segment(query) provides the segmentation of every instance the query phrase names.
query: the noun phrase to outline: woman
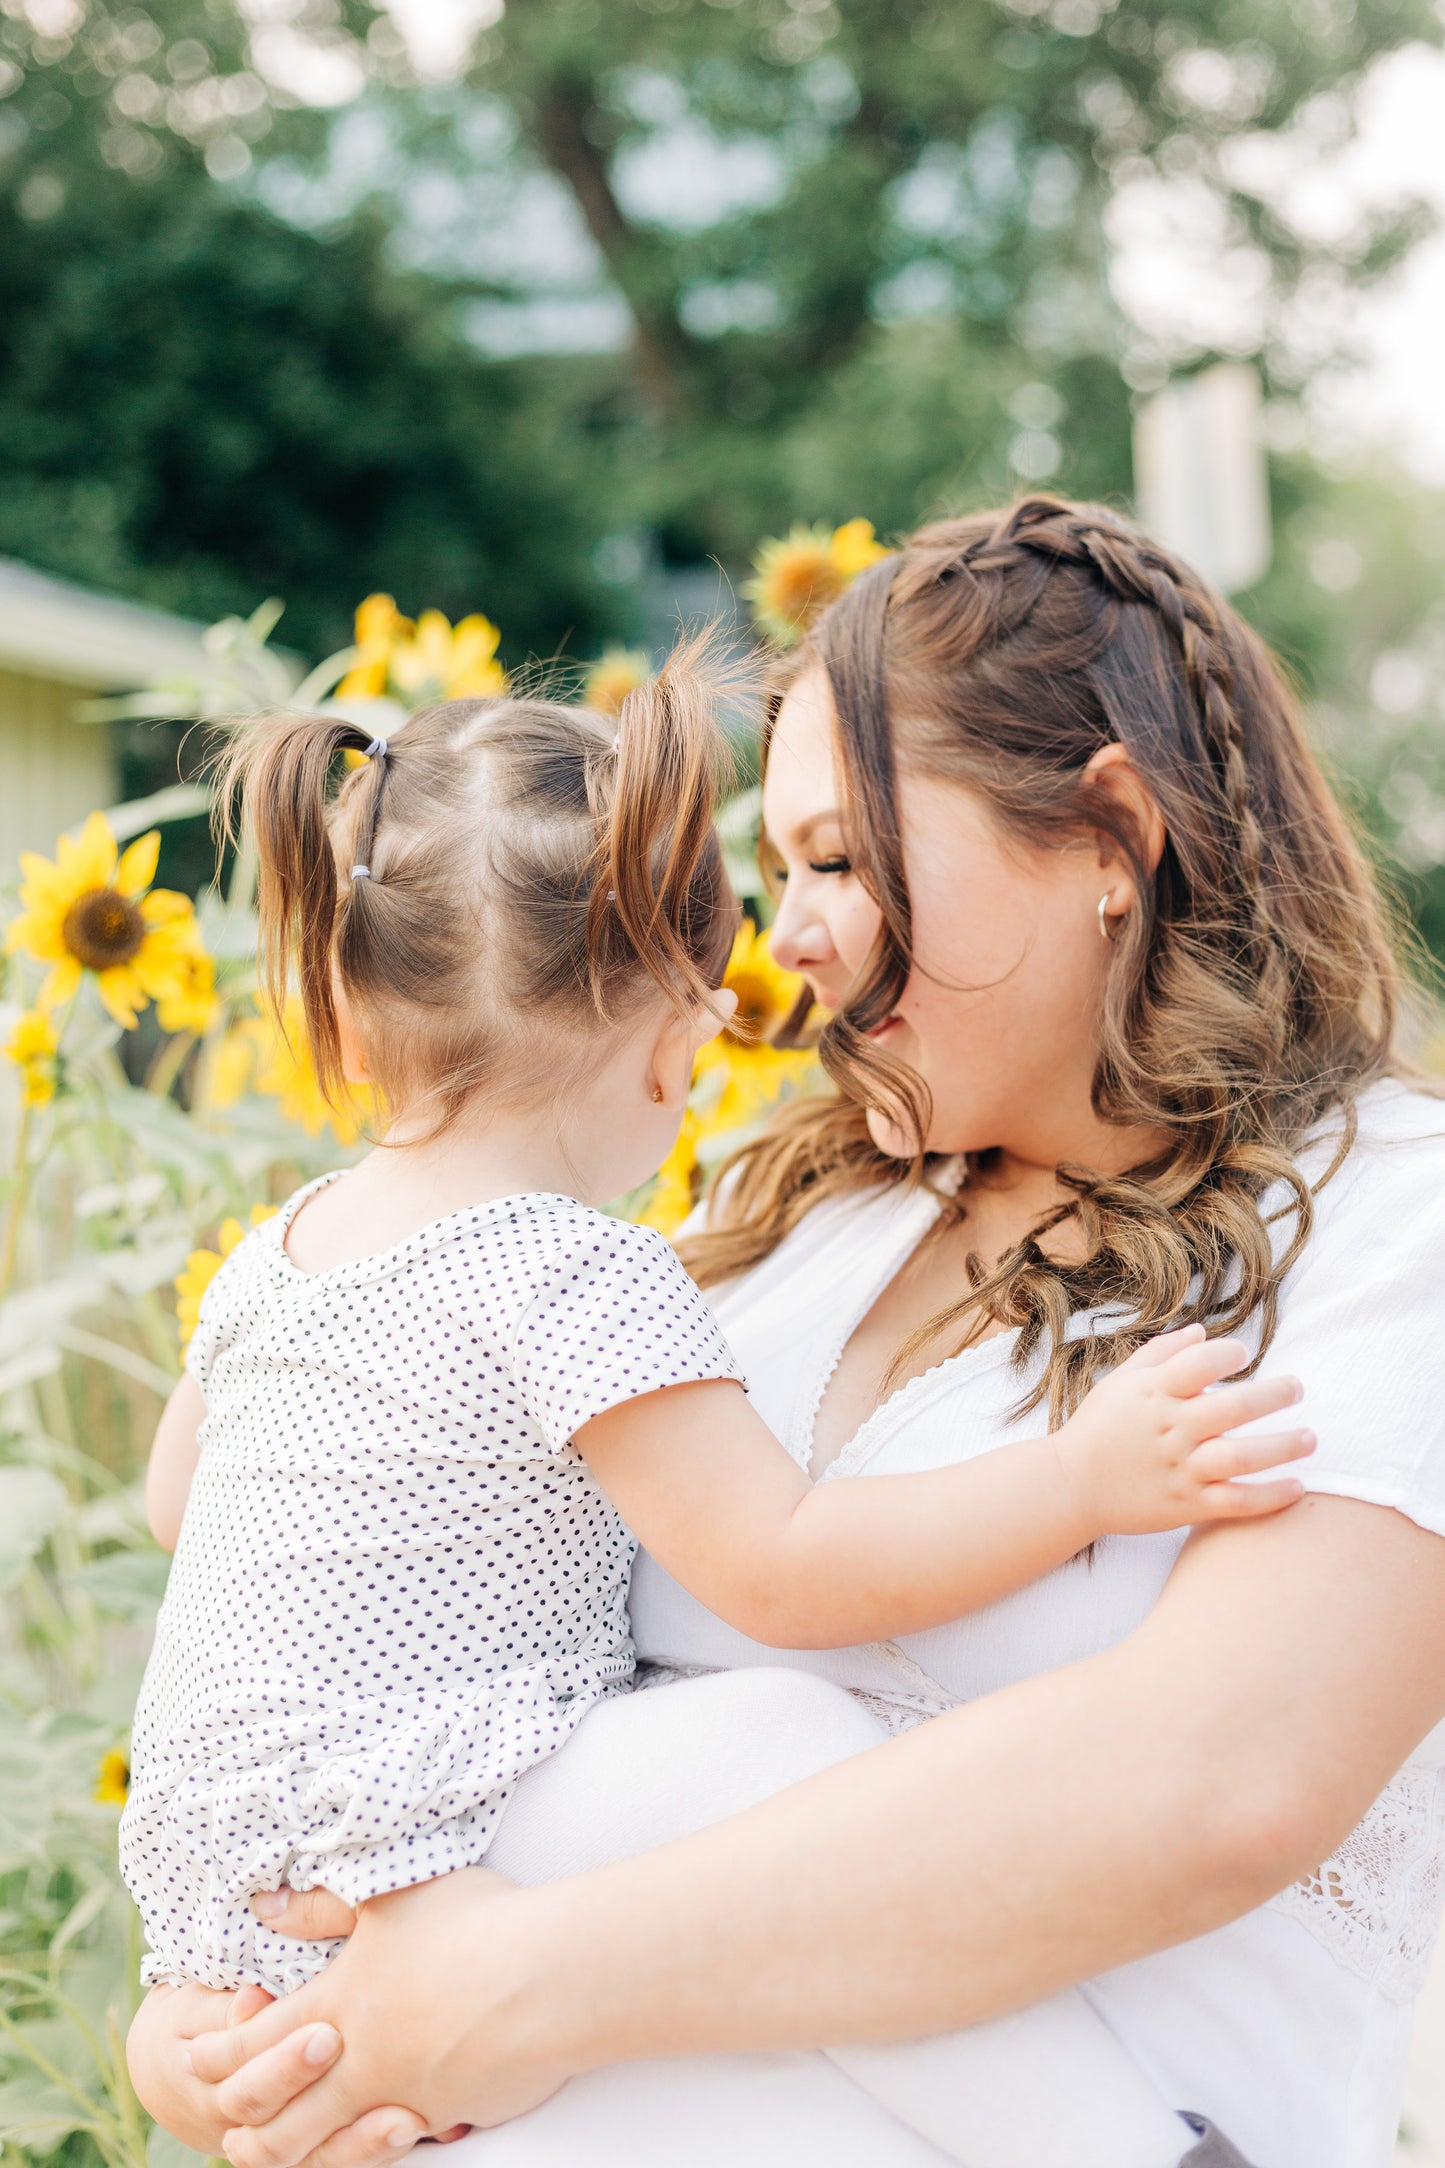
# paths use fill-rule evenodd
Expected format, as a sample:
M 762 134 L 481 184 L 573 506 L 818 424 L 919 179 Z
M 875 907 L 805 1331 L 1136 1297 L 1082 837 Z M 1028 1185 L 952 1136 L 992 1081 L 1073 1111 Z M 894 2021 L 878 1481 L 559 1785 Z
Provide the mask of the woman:
M 1445 1115 L 1399 1077 L 1396 980 L 1374 891 L 1264 651 L 1224 603 L 1167 554 L 1106 513 L 1036 497 L 1007 512 L 928 528 L 854 585 L 799 652 L 769 735 L 766 842 L 783 889 L 773 948 L 836 1014 L 823 1039 L 839 1099 L 792 1112 L 743 1158 L 690 1253 L 771 1425 L 824 1481 L 934 1464 L 1040 1428 L 1143 1337 L 1192 1318 L 1244 1334 L 1306 1382 L 1310 1496 L 1282 1516 L 1181 1537 L 1112 1538 L 1019 1596 L 897 1648 L 776 1656 L 725 1630 L 642 1559 L 633 1586 L 639 1648 L 663 1667 L 785 1664 L 834 1677 L 891 1706 L 947 1712 L 685 1840 L 544 1887 L 516 1890 L 477 1870 L 376 1902 L 325 1977 L 282 2005 L 189 2046 L 225 2016 L 199 1990 L 157 1995 L 138 2018 L 132 2055 L 140 2093 L 190 2142 L 211 2146 L 228 2123 L 242 2168 L 369 2163 L 413 2139 L 419 2113 L 432 2128 L 535 2112 L 464 2143 L 477 2168 L 814 2158 L 908 2168 L 945 2157 L 810 2049 L 955 2028 L 1032 2005 L 1074 1981 L 1169 2100 L 1218 2124 L 1196 2157 L 1273 2168 L 1382 2168 L 1391 2153 L 1413 1993 L 1434 1931 L 1445 1851 Z M 585 1830 L 600 1795 L 583 1732 L 554 1765 L 559 1811 Z M 291 1900 L 286 1931 L 336 1932 L 322 1902 Z M 667 1691 L 626 1703 L 646 1793 L 644 1708 Z

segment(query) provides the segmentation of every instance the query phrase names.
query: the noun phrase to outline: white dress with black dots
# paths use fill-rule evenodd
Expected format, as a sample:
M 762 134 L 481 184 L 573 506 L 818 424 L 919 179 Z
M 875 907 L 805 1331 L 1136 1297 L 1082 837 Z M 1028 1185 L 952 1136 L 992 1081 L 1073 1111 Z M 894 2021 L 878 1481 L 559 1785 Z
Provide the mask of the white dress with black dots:
M 658 1387 L 739 1374 L 708 1308 L 662 1237 L 553 1194 L 520 1194 L 454 1213 L 380 1255 L 305 1274 L 287 1256 L 284 1233 L 314 1182 L 236 1248 L 208 1289 L 186 1361 L 206 1397 L 200 1457 L 136 1715 L 131 1796 L 121 1824 L 121 1863 L 151 1943 L 142 1978 L 291 1991 L 323 1968 L 339 1945 L 285 1941 L 252 1918 L 246 1898 L 267 1888 L 323 1886 L 353 1903 L 481 1860 L 518 1776 L 561 1746 L 597 1699 L 627 1684 L 635 1664 L 625 1605 L 634 1541 L 570 1440 L 590 1417 Z

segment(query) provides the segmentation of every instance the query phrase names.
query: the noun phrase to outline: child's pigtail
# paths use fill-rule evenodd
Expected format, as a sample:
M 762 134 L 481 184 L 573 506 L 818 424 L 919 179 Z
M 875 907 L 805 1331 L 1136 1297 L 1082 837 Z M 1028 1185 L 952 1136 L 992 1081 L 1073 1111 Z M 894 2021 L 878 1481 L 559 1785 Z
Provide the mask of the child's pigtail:
M 732 761 L 730 748 L 716 718 L 725 685 L 714 668 L 715 642 L 702 634 L 675 651 L 653 682 L 631 691 L 622 704 L 614 753 L 614 771 L 587 914 L 588 972 L 599 1010 L 607 1010 L 604 995 L 619 931 L 643 967 L 676 1006 L 707 999 L 720 980 L 735 931 L 737 908 L 727 883 L 712 820 Z
M 340 752 L 367 749 L 367 734 L 339 716 L 284 715 L 261 720 L 242 733 L 229 751 L 222 767 L 220 799 L 228 838 L 235 841 L 238 825 L 253 841 L 258 863 L 258 955 L 262 992 L 279 1020 L 283 1018 L 294 965 L 307 1037 L 321 1090 L 329 1097 L 341 1086 L 341 1046 L 332 975 L 332 956 L 339 897 L 337 870 L 327 819 L 333 769 Z M 360 808 L 354 833 L 363 841 L 375 836 L 385 778 L 385 757 L 374 759 L 352 787 L 370 794 L 370 804 Z

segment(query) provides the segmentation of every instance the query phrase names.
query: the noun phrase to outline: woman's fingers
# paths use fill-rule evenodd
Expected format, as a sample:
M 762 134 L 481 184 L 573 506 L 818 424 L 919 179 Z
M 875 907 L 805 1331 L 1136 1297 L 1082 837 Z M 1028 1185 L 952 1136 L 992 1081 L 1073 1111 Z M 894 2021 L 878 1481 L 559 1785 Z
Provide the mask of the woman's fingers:
M 359 2130 L 354 2120 L 357 2101 L 343 2090 L 337 2073 L 332 2072 L 259 2128 L 241 2125 L 227 2131 L 223 2150 L 234 2168 L 297 2168 L 344 2132 Z M 396 2154 L 416 2144 L 427 2132 L 426 2120 L 402 2106 L 371 2110 L 362 2120 L 358 2142 L 366 2147 L 365 2159 L 395 2158 Z
M 1306 1428 L 1287 1431 L 1212 1438 L 1197 1448 L 1189 1458 L 1189 1474 L 1202 1485 L 1210 1485 L 1273 1468 L 1312 1455 L 1317 1443 L 1316 1435 Z
M 1295 1405 L 1304 1395 L 1299 1379 L 1287 1377 L 1255 1378 L 1200 1394 L 1179 1408 L 1178 1417 L 1187 1435 L 1199 1443 Z
M 329 2137 L 304 2158 L 301 2168 L 377 2168 L 377 2163 L 395 2163 L 400 2153 L 426 2137 L 424 2121 L 409 2110 L 386 2107 L 370 2111 L 355 2123 Z M 463 2135 L 471 2126 L 456 2126 L 455 2136 Z M 454 2134 L 450 2132 L 436 2142 L 449 2142 Z
M 323 1888 L 299 1893 L 283 1887 L 275 1891 L 258 1892 L 249 1900 L 252 1913 L 275 1933 L 295 1939 L 332 1939 L 349 1936 L 355 1929 L 357 1914 L 354 1908 Z
M 341 2052 L 341 2037 L 334 2027 L 321 2023 L 307 2028 L 254 2057 L 217 2086 L 217 2105 L 229 2124 L 258 2125 L 268 2123 L 334 2064 Z

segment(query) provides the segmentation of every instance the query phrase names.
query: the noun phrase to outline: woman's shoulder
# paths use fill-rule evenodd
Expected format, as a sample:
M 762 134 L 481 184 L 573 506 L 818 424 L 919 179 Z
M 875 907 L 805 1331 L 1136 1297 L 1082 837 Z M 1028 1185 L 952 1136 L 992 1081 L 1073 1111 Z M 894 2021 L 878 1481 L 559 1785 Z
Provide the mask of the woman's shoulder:
M 1308 1248 L 1318 1258 L 1324 1248 L 1333 1253 L 1363 1241 L 1386 1250 L 1445 1244 L 1445 1100 L 1402 1080 L 1386 1079 L 1368 1088 L 1354 1104 L 1352 1137 L 1342 1110 L 1321 1125 L 1298 1156 L 1297 1166 L 1314 1193 L 1314 1224 Z

